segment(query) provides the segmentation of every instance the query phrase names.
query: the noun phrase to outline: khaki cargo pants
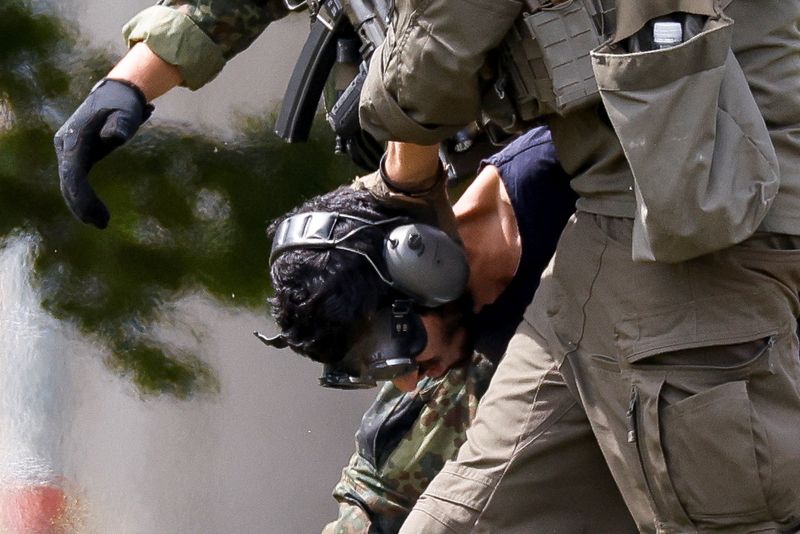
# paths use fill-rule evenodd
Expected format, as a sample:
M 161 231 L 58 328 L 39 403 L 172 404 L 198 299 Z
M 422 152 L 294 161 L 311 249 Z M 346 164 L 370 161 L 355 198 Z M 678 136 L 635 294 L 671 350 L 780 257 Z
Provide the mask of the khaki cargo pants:
M 666 533 L 717 532 L 795 532 L 800 524 L 800 360 L 796 335 L 800 278 L 800 249 L 797 238 L 758 235 L 742 245 L 678 264 L 633 263 L 630 258 L 632 221 L 579 213 L 569 222 L 538 292 L 497 371 L 456 461 L 448 463 L 427 489 L 402 528 L 401 533 L 618 533 L 636 531 Z M 620 491 L 636 526 L 620 503 Z

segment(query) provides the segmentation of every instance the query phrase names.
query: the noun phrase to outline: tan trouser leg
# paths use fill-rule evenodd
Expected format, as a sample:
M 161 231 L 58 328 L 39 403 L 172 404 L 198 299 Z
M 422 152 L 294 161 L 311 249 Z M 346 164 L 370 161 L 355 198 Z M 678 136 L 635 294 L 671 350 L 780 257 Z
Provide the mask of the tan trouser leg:
M 464 533 L 468 532 L 515 533 L 624 533 L 636 530 L 612 480 L 582 409 L 564 383 L 556 362 L 543 351 L 529 325 L 523 322 L 512 341 L 479 408 L 475 422 L 468 432 L 468 439 L 454 462 L 449 462 L 422 495 L 400 533 Z
M 679 264 L 643 264 L 630 261 L 631 222 L 579 214 L 576 223 L 563 235 L 553 273 L 566 302 L 581 302 L 585 320 L 559 325 L 558 336 L 577 341 L 561 371 L 568 384 L 574 385 L 628 506 L 640 525 L 654 514 L 653 526 L 662 534 L 704 533 L 709 532 L 734 534 L 790 531 L 800 521 L 800 362 L 796 335 L 797 295 L 800 279 L 800 249 L 775 249 L 752 243 Z M 601 250 L 599 266 L 591 280 L 570 273 L 578 263 L 575 258 Z

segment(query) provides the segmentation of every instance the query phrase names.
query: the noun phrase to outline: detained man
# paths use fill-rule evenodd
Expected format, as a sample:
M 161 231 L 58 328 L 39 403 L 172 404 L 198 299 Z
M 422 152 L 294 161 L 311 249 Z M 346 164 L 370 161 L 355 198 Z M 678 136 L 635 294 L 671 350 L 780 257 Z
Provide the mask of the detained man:
M 356 438 L 356 450 L 333 493 L 340 506 L 339 518 L 325 528 L 325 533 L 396 532 L 418 497 L 447 460 L 453 458 L 463 441 L 482 395 L 556 245 L 560 232 L 574 208 L 575 198 L 568 185 L 569 179 L 558 164 L 548 130 L 541 128 L 532 130 L 486 161 L 479 175 L 454 205 L 456 227 L 465 249 L 470 274 L 466 292 L 455 300 L 436 307 L 417 306 L 427 339 L 423 349 L 414 357 L 415 368 L 385 385 L 364 417 Z M 273 312 L 289 346 L 313 359 L 332 364 L 331 355 L 347 353 L 379 310 L 395 297 L 395 290 L 381 278 L 381 254 L 389 229 L 370 227 L 359 230 L 340 245 L 349 249 L 299 248 L 272 258 Z M 552 477 L 553 493 L 542 497 L 543 506 L 573 507 L 574 524 L 604 529 L 603 512 L 616 509 L 615 518 L 627 513 L 596 447 L 586 456 L 585 448 L 565 446 L 563 460 L 573 464 L 574 478 L 541 472 L 542 477 Z M 378 223 L 403 215 L 403 210 L 389 208 L 365 191 L 343 188 L 313 199 L 273 224 L 272 231 L 277 233 L 288 218 L 308 212 L 336 212 Z M 351 234 L 359 224 L 344 220 L 331 232 L 334 239 Z M 579 503 L 597 501 L 598 490 L 603 497 L 603 506 L 589 510 Z M 632 523 L 612 525 L 616 532 L 634 532 Z M 591 435 L 575 435 L 577 441 L 591 440 Z M 606 481 L 590 487 L 585 480 Z M 369 255 L 371 262 L 352 250 Z

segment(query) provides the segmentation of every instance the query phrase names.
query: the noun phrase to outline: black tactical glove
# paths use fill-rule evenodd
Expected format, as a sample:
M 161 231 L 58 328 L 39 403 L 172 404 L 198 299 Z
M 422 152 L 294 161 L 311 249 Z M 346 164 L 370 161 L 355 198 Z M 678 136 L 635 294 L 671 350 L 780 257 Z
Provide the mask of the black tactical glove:
M 88 181 L 88 174 L 95 163 L 129 140 L 152 113 L 154 106 L 148 105 L 142 91 L 130 83 L 111 79 L 104 79 L 96 85 L 85 100 L 57 132 L 54 141 L 58 164 L 61 192 L 69 208 L 78 219 L 101 229 L 107 227 L 110 216 L 107 207 L 97 196 Z

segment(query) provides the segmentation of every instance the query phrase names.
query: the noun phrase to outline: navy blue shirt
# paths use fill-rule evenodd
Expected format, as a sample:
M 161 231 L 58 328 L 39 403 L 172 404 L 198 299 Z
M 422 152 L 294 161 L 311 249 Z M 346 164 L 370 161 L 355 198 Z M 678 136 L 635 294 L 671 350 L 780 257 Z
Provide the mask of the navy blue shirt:
M 521 320 L 525 309 L 532 299 L 542 273 L 554 253 L 560 235 L 569 217 L 574 213 L 577 196 L 569 186 L 570 178 L 559 164 L 549 130 L 543 126 L 531 130 L 508 145 L 501 151 L 483 162 L 497 167 L 507 191 L 516 216 L 521 240 L 521 256 L 519 266 L 511 282 L 494 303 L 486 306 L 479 313 L 476 322 L 476 348 L 496 364 Z

